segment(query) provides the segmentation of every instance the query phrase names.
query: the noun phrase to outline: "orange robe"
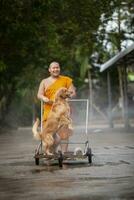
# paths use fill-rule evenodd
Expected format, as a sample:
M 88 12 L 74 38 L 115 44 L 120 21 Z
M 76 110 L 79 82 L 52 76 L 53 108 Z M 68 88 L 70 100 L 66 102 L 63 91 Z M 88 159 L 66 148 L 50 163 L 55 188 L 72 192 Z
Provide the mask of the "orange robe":
M 49 99 L 53 101 L 55 97 L 56 92 L 62 87 L 64 87 L 68 89 L 71 85 L 72 83 L 72 79 L 66 76 L 59 76 L 58 79 L 56 79 L 54 83 L 53 83 L 49 86 L 48 87 L 44 92 L 44 96 L 48 97 Z M 44 105 L 43 110 L 44 108 L 43 117 L 43 122 L 45 122 L 46 121 L 52 106 L 53 105 L 45 104 Z

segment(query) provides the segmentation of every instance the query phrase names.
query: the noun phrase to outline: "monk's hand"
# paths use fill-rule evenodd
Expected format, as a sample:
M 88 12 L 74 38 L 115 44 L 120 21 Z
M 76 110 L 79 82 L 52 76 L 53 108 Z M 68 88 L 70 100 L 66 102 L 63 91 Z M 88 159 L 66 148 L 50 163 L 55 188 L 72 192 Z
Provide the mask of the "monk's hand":
M 53 105 L 53 101 L 48 98 L 44 96 L 42 99 L 43 101 L 44 102 L 51 105 L 52 103 Z

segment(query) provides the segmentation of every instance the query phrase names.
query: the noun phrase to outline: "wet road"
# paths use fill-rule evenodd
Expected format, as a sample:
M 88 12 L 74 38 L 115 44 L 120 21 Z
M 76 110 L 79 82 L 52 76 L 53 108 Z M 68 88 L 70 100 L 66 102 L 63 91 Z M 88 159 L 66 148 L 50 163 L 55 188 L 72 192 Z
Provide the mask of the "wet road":
M 87 160 L 81 160 L 82 163 L 68 161 L 68 163 L 64 164 L 61 170 L 55 162 L 47 164 L 42 158 L 40 165 L 36 166 L 34 163 L 34 152 L 38 142 L 34 140 L 30 129 L 20 129 L 18 130 L 5 132 L 0 134 L 0 200 L 19 200 L 23 199 L 28 200 L 77 200 L 88 200 L 130 200 L 134 199 L 134 132 L 132 131 L 126 133 L 120 129 L 110 130 L 105 128 L 104 130 L 89 130 L 90 147 L 91 147 L 94 155 L 92 165 L 88 165 Z M 85 140 L 82 130 L 77 129 L 75 134 L 71 139 L 79 141 Z M 75 148 L 70 145 L 69 149 Z

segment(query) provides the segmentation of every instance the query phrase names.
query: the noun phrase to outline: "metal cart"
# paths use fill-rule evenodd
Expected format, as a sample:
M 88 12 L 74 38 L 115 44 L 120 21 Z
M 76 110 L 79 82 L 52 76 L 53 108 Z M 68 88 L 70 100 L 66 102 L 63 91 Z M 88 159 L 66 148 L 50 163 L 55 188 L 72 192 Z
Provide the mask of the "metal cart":
M 82 152 L 81 153 L 78 148 L 78 151 L 79 152 L 71 151 L 66 152 L 63 154 L 59 149 L 58 153 L 56 153 L 53 155 L 45 155 L 45 152 L 43 152 L 42 147 L 42 140 L 39 144 L 35 150 L 35 156 L 34 154 L 35 164 L 38 165 L 39 165 L 40 161 L 40 159 L 45 159 L 46 161 L 51 160 L 57 160 L 58 162 L 59 167 L 62 167 L 65 160 L 76 160 L 87 159 L 88 163 L 91 164 L 92 162 L 92 155 L 93 157 L 92 151 L 89 145 L 88 132 L 88 120 L 89 104 L 89 100 L 87 99 L 71 99 L 70 102 L 84 102 L 86 106 L 86 110 L 85 117 L 86 115 L 85 124 L 84 126 L 85 130 L 86 140 L 83 142 L 75 142 L 71 141 L 67 144 L 72 145 L 84 145 L 84 148 Z M 41 102 L 41 131 L 42 129 L 42 125 L 43 107 L 43 102 Z

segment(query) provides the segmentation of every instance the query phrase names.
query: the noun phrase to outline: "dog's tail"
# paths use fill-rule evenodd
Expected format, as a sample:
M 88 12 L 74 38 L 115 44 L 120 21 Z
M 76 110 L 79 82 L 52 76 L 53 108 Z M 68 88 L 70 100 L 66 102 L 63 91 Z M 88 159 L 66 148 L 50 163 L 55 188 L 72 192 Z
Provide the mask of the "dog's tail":
M 32 128 L 33 135 L 36 140 L 41 140 L 41 134 L 38 130 L 38 125 L 39 127 L 40 120 L 37 118 Z

